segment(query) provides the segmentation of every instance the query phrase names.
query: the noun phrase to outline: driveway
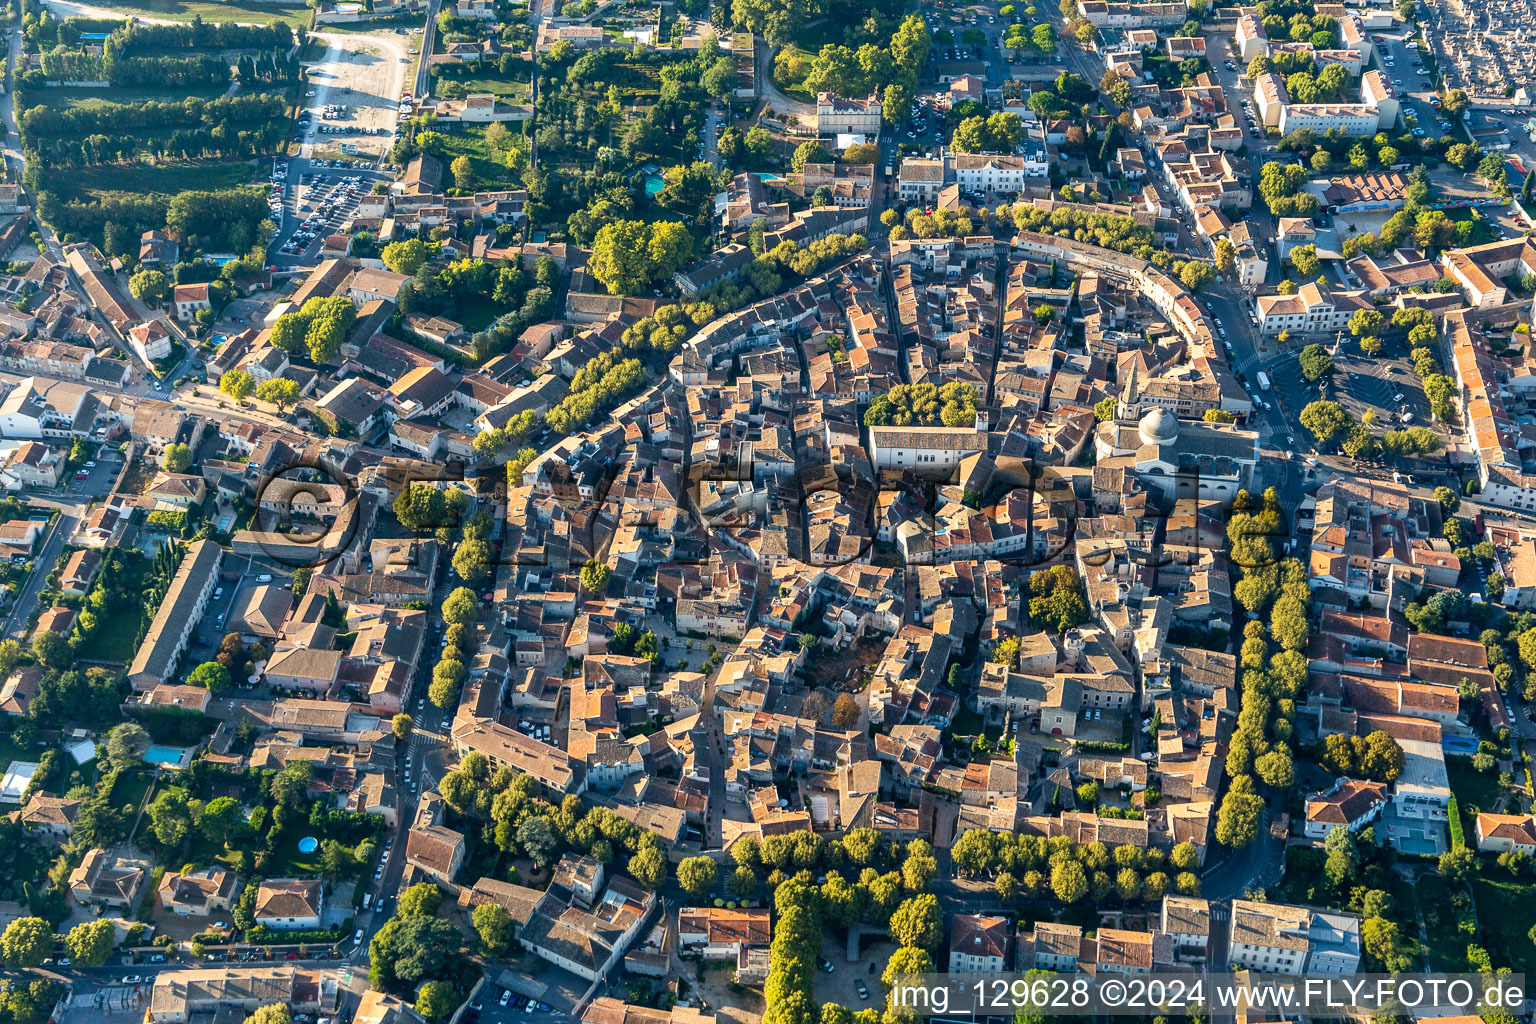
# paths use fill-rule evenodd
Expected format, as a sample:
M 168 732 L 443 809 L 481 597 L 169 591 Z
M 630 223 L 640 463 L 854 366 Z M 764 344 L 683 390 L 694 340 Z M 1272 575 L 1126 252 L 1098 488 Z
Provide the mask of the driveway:
M 792 99 L 779 90 L 772 79 L 772 72 L 775 49 L 761 39 L 755 37 L 756 74 L 760 92 L 772 108 L 785 114 L 797 117 L 815 117 L 815 109 L 813 105 Z

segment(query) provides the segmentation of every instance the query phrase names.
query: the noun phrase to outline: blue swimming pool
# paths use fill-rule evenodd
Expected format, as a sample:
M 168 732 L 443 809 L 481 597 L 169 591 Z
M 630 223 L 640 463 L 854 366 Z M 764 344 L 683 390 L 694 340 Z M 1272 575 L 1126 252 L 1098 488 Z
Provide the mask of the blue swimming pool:
M 163 765 L 169 767 L 180 767 L 187 757 L 187 751 L 183 748 L 174 748 L 165 746 L 151 745 L 146 750 L 144 759 L 147 763 Z

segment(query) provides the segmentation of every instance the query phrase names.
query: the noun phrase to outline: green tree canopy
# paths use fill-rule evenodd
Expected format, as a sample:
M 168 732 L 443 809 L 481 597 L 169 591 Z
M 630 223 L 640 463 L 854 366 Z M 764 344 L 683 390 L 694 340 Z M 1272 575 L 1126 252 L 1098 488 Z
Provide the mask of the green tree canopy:
M 221 392 L 233 398 L 238 402 L 242 403 L 253 394 L 256 388 L 255 378 L 247 371 L 236 368 L 227 371 L 221 376 L 218 385 Z
M 508 912 L 502 907 L 496 904 L 484 904 L 475 908 L 472 914 L 472 923 L 479 938 L 482 952 L 488 955 L 498 956 L 503 955 L 510 949 L 515 935 L 515 926 Z
M 51 923 L 40 917 L 23 917 L 12 921 L 0 935 L 0 954 L 7 966 L 14 970 L 38 966 L 52 950 L 54 942 L 54 933 Z
M 107 758 L 116 765 L 131 765 L 141 761 L 151 742 L 149 733 L 137 723 L 125 722 L 113 728 L 108 734 L 106 744 Z
M 889 930 L 891 938 L 901 946 L 931 950 L 937 947 L 942 939 L 942 920 L 937 898 L 931 894 L 924 893 L 905 899 L 891 916 Z
M 391 243 L 382 248 L 381 257 L 387 268 L 396 273 L 414 277 L 428 259 L 430 255 L 426 244 L 419 236 Z
M 101 919 L 93 921 L 84 922 L 71 929 L 65 938 L 65 945 L 70 957 L 80 966 L 100 966 L 106 962 L 115 945 L 116 926 L 109 920 Z
M 244 1024 L 294 1024 L 290 1007 L 284 1003 L 273 1003 L 258 1008 L 245 1018 Z
M 703 898 L 713 887 L 717 879 L 717 868 L 713 859 L 705 856 L 697 856 L 683 859 L 677 866 L 677 876 L 679 884 L 696 900 Z
M 212 692 L 220 692 L 231 684 L 231 674 L 228 668 L 215 661 L 208 661 L 201 664 L 190 673 L 187 680 L 188 685 L 204 687 Z

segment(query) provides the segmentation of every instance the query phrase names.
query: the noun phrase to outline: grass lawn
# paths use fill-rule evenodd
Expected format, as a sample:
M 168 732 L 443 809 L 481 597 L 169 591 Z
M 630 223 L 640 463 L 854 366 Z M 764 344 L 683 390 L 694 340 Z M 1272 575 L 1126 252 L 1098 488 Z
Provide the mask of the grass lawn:
M 1489 229 L 1486 217 L 1480 214 L 1474 217 L 1474 210 L 1464 208 L 1446 211 L 1447 218 L 1455 222 L 1470 221 L 1474 222 L 1474 230 L 1471 245 L 1483 244 L 1494 240 L 1492 233 Z
M 796 42 L 798 46 L 808 51 L 813 56 L 819 52 L 822 46 L 833 44 L 840 44 L 844 42 L 844 24 L 828 17 L 803 28 L 798 32 Z
M 1433 970 L 1448 972 L 1467 971 L 1466 949 L 1469 939 L 1458 930 L 1457 912 L 1450 902 L 1447 888 L 1440 876 L 1424 874 L 1420 876 L 1414 892 L 1425 919 L 1425 932 L 1422 942 Z
M 461 155 L 469 158 L 479 188 L 486 189 L 509 188 L 514 187 L 507 168 L 499 161 L 486 141 L 484 129 L 477 126 L 444 133 L 447 142 L 441 160 L 445 167 Z
M 111 607 L 110 614 L 99 617 L 99 623 L 89 645 L 91 658 L 106 661 L 129 662 L 136 651 L 135 642 L 146 619 L 146 610 L 141 602 Z M 129 559 L 125 593 L 131 594 L 138 591 L 143 575 L 149 564 L 147 559 Z
M 530 97 L 530 84 L 526 82 L 497 78 L 453 79 L 445 79 L 434 76 L 434 94 L 446 82 L 457 82 L 463 85 L 469 94 L 490 93 L 511 103 L 526 103 Z
M 108 1 L 99 5 L 126 14 L 141 14 L 158 19 L 189 22 L 199 17 L 208 22 L 235 22 L 268 24 L 276 22 L 285 22 L 296 27 L 308 27 L 311 11 L 305 4 L 287 3 L 243 3 L 236 0 L 226 3 L 204 2 L 197 0 L 136 0 L 128 4 L 119 4 Z
M 17 760 L 35 762 L 39 761 L 44 751 L 43 747 L 37 746 L 24 748 L 15 743 L 9 735 L 0 736 L 0 771 L 4 771 L 12 762 Z
M 485 298 L 476 298 L 458 303 L 450 314 L 462 324 L 468 332 L 479 331 L 489 326 L 496 318 L 508 310 Z
M 192 840 L 187 852 L 187 861 L 197 865 L 209 865 L 215 863 L 236 871 L 240 864 L 240 855 L 238 851 L 225 846 L 217 847 L 194 829 L 191 834 Z
M 1474 807 L 1487 812 L 1495 811 L 1501 795 L 1497 774 L 1493 772 L 1483 773 L 1473 769 L 1470 757 L 1450 756 L 1445 759 L 1451 788 L 1457 796 L 1464 817 L 1472 818 Z
M 282 847 L 275 852 L 276 867 L 270 872 L 275 877 L 294 877 L 317 876 L 321 873 L 322 863 L 319 846 L 312 854 L 300 854 L 297 844 L 300 840 L 311 833 L 306 822 L 289 827 Z
M 146 769 L 120 773 L 113 790 L 110 805 L 117 809 L 124 810 L 131 814 L 136 812 L 140 804 L 150 787 L 153 777 L 153 771 Z
M 781 81 L 777 76 L 779 56 L 775 58 L 774 69 L 774 83 L 789 97 L 800 102 L 814 104 L 817 98 L 804 88 L 805 75 L 809 73 L 812 61 L 817 54 L 819 48 L 803 48 L 793 43 L 785 46 L 781 52 L 780 57 L 784 54 L 798 54 L 801 61 L 801 68 L 805 73 L 791 80 Z
M 973 736 L 982 734 L 984 727 L 984 720 L 980 714 L 968 708 L 962 708 L 957 714 L 952 724 L 951 733 L 956 736 Z
M 222 163 L 216 162 L 189 161 L 149 164 L 72 168 L 57 177 L 56 186 L 62 185 L 61 191 L 72 197 L 90 195 L 98 198 L 114 193 L 129 194 L 137 197 L 152 194 L 174 195 L 187 190 L 214 190 L 252 183 L 255 172 L 254 163 L 247 161 Z
M 1529 914 L 1510 912 L 1515 908 L 1529 908 L 1536 899 L 1536 884 L 1511 878 L 1502 868 L 1485 868 L 1485 874 L 1472 882 L 1483 942 L 1495 964 L 1499 966 L 1507 965 L 1517 973 L 1528 973 L 1536 968 L 1536 950 L 1527 934 L 1530 927 Z

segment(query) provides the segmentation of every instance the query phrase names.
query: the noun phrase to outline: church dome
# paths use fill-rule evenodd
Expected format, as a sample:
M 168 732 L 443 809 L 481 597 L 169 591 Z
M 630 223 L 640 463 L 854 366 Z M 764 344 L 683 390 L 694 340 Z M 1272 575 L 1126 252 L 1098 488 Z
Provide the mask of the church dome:
M 1145 414 L 1139 422 L 1138 428 L 1140 436 L 1144 444 L 1160 446 L 1170 444 L 1178 438 L 1178 419 L 1165 409 L 1158 407 Z

